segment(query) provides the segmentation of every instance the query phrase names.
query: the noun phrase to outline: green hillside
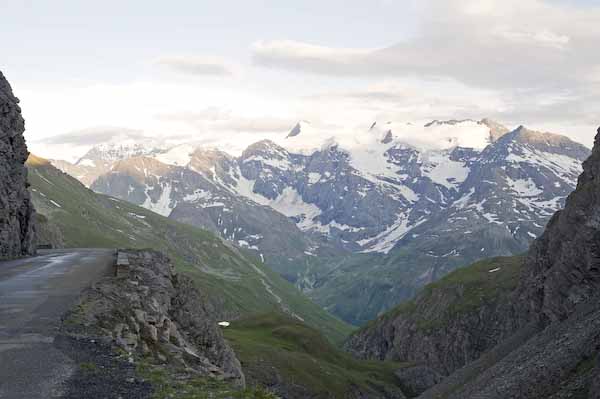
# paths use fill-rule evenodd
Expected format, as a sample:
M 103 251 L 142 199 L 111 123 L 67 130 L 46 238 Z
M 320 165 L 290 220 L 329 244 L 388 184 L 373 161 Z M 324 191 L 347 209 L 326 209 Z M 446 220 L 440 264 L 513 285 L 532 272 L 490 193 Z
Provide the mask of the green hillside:
M 400 316 L 414 317 L 417 322 L 419 329 L 429 330 L 442 328 L 448 321 L 455 320 L 460 317 L 471 312 L 477 312 L 483 304 L 501 301 L 517 287 L 521 270 L 524 260 L 524 256 L 510 256 L 485 259 L 456 270 L 439 280 L 424 287 L 415 299 L 401 303 L 375 320 L 371 321 L 354 333 L 359 334 L 390 319 L 394 319 Z M 423 309 L 435 309 L 435 311 L 423 311 Z
M 63 242 L 65 247 L 150 248 L 165 252 L 171 257 L 179 270 L 192 276 L 213 305 L 218 316 L 225 320 L 249 317 L 258 314 L 283 311 L 318 329 L 333 342 L 338 343 L 351 332 L 351 327 L 335 318 L 313 303 L 277 274 L 264 267 L 260 261 L 228 244 L 209 232 L 176 222 L 130 203 L 94 193 L 72 177 L 60 171 L 41 158 L 31 156 L 28 162 L 30 189 L 35 207 L 41 216 L 41 233 L 48 241 Z
M 318 331 L 282 314 L 270 314 L 237 321 L 223 331 L 226 337 L 231 343 L 243 366 L 246 377 L 250 384 L 260 384 L 287 398 L 335 398 L 364 397 L 375 398 L 396 397 L 391 393 L 400 391 L 394 372 L 403 366 L 397 363 L 358 360 L 332 346 Z

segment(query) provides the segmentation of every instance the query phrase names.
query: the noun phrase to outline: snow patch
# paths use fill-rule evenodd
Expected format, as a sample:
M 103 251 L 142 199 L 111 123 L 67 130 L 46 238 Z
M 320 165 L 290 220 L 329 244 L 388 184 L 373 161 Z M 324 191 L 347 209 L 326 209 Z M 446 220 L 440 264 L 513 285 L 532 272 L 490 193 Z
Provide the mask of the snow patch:
M 165 184 L 162 188 L 162 192 L 159 198 L 156 202 L 153 202 L 148 194 L 148 188 L 146 188 L 146 200 L 141 206 L 163 216 L 168 217 L 172 211 L 173 207 L 171 207 L 171 194 L 172 188 L 170 184 Z
M 465 181 L 469 174 L 470 170 L 463 162 L 460 162 L 451 160 L 447 152 L 442 152 L 430 151 L 422 154 L 423 164 L 422 169 L 423 175 L 427 176 L 435 183 L 450 189 L 456 188 Z
M 415 223 L 410 223 L 406 214 L 400 214 L 395 223 L 384 231 L 376 236 L 375 237 L 357 241 L 360 246 L 364 248 L 363 253 L 372 252 L 388 253 L 393 248 L 396 243 L 412 230 L 427 220 L 423 218 Z
M 156 155 L 155 158 L 161 162 L 169 165 L 182 166 L 187 166 L 191 160 L 191 156 L 195 149 L 194 145 L 188 144 L 183 144 L 173 147 L 167 151 Z

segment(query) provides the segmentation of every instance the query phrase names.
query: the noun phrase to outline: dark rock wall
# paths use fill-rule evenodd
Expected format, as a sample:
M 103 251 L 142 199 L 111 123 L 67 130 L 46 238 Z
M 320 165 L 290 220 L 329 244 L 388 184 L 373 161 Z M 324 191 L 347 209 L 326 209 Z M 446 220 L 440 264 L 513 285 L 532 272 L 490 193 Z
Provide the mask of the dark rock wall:
M 585 302 L 600 292 L 600 129 L 599 127 L 592 154 L 583 164 L 583 171 L 578 180 L 577 188 L 567 199 L 565 208 L 554 215 L 548 224 L 544 234 L 532 244 L 515 304 L 521 309 L 520 313 L 525 322 L 537 316 L 548 322 L 561 321 L 568 317 L 578 304 Z
M 29 154 L 23 137 L 24 127 L 24 121 L 18 104 L 19 100 L 13 95 L 12 89 L 0 71 L 0 259 L 12 258 L 31 254 L 35 252 L 34 239 L 34 211 L 27 188 L 27 172 L 24 164 Z

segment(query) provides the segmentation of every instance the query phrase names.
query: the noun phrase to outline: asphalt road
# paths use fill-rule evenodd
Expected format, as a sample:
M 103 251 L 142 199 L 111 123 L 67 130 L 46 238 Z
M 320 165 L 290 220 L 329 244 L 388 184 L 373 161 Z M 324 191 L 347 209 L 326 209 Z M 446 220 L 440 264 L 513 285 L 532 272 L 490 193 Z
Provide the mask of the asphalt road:
M 103 276 L 110 272 L 114 261 L 114 251 L 93 249 L 42 251 L 40 256 L 13 261 L 0 262 L 0 399 L 43 399 L 60 397 L 62 384 L 72 374 L 75 367 L 74 361 L 54 343 L 61 317 L 76 301 L 81 291 Z

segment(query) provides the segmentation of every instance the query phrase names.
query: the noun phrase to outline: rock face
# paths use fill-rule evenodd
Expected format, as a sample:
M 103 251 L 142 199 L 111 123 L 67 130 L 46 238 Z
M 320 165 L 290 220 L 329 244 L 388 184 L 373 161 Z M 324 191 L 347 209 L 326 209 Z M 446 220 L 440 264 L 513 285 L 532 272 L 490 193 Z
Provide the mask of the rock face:
M 500 296 L 499 306 L 490 309 L 485 301 L 473 309 L 487 317 L 468 320 L 443 341 L 438 335 L 434 345 L 449 344 L 478 330 L 481 346 L 476 359 L 466 359 L 464 367 L 455 371 L 441 382 L 422 394 L 420 398 L 537 398 L 598 397 L 598 356 L 600 352 L 600 218 L 600 128 L 592 154 L 585 162 L 575 191 L 568 196 L 564 210 L 555 213 L 542 236 L 533 243 L 523 265 L 518 285 L 508 295 Z M 404 327 L 407 316 L 394 317 L 398 330 L 382 330 L 386 321 L 378 321 L 371 329 L 396 338 L 390 340 L 406 350 L 402 338 L 410 337 L 411 330 Z M 428 346 L 413 342 L 416 353 L 409 356 L 420 356 L 436 365 L 445 363 L 429 359 Z M 444 353 L 446 358 L 456 356 L 462 347 Z M 424 317 L 435 310 L 431 307 L 420 310 Z M 408 355 L 392 347 L 392 353 L 399 353 L 397 360 Z M 386 354 L 389 337 L 380 350 Z M 438 333 L 444 331 L 444 324 L 434 328 Z M 541 145 L 553 143 L 541 140 Z M 473 341 L 469 348 L 476 348 Z
M 127 251 L 126 255 L 129 265 L 119 267 L 116 277 L 107 277 L 85 293 L 79 307 L 69 316 L 67 324 L 84 327 L 86 333 L 107 338 L 124 351 L 133 359 L 144 356 L 157 364 L 168 365 L 198 376 L 206 376 L 230 381 L 240 386 L 244 385 L 245 381 L 240 364 L 233 351 L 225 341 L 209 306 L 189 278 L 175 274 L 168 258 L 159 252 L 149 251 Z
M 578 180 L 577 188 L 567 199 L 565 208 L 554 214 L 542 236 L 531 245 L 526 269 L 519 293 L 517 303 L 524 304 L 523 315 L 531 314 L 542 318 L 549 323 L 563 320 L 570 316 L 578 304 L 588 301 L 600 293 L 600 128 L 598 132 L 592 154 L 583 164 L 583 171 Z
M 24 166 L 28 153 L 23 135 L 24 129 L 24 121 L 21 115 L 21 110 L 18 104 L 19 100 L 13 95 L 12 89 L 0 71 L 0 259 L 16 257 L 33 254 L 35 250 L 34 241 L 34 211 L 27 188 L 27 172 Z

